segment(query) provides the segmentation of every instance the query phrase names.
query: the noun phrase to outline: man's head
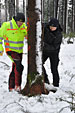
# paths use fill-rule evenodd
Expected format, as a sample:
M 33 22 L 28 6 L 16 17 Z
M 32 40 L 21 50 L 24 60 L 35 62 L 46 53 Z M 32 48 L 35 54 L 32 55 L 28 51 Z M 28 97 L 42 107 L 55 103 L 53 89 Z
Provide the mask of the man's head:
M 51 31 L 55 31 L 59 26 L 59 22 L 56 18 L 52 18 L 49 23 L 49 27 Z
M 14 18 L 19 28 L 25 21 L 25 17 L 23 13 L 17 13 L 17 14 Z

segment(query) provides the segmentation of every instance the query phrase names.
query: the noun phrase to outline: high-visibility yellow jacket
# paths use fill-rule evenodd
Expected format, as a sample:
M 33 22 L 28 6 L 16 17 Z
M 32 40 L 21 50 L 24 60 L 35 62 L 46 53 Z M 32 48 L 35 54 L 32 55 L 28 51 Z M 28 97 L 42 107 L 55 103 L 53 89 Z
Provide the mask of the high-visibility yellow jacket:
M 3 52 L 2 40 L 4 40 L 4 43 L 6 52 L 9 51 L 14 51 L 19 53 L 23 53 L 24 39 L 24 38 L 27 34 L 27 27 L 24 22 L 21 27 L 18 27 L 18 26 L 13 18 L 12 19 L 12 20 L 8 22 L 4 22 L 1 28 L 0 29 L 0 52 Z

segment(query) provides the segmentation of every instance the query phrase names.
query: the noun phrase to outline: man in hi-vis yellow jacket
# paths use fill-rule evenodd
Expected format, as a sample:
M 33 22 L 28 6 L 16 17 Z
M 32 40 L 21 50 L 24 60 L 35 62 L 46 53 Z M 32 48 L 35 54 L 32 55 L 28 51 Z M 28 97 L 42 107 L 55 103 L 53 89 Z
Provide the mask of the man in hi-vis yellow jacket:
M 19 91 L 21 90 L 22 74 L 23 68 L 24 68 L 22 64 L 21 65 L 22 57 L 24 42 L 24 38 L 27 34 L 27 26 L 25 24 L 25 17 L 23 13 L 17 13 L 17 15 L 13 17 L 11 21 L 5 22 L 3 23 L 0 29 L 0 56 L 2 56 L 4 51 L 2 44 L 2 40 L 4 40 L 5 50 L 8 56 L 11 58 L 12 62 L 12 70 L 9 77 L 9 91 L 10 91 L 14 90 Z

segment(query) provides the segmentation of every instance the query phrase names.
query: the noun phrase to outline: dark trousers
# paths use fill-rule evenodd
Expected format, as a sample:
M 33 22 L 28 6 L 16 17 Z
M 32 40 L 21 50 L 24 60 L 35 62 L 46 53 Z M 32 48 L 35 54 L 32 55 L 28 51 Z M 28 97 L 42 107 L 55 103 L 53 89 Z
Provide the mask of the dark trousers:
M 48 76 L 44 67 L 45 60 L 46 61 L 49 57 L 51 70 L 53 77 L 53 85 L 58 87 L 59 85 L 59 75 L 58 70 L 59 58 L 59 54 L 57 53 L 52 52 L 54 53 L 48 53 L 50 54 L 43 53 L 43 70 L 44 76 L 44 80 L 45 82 L 48 78 L 46 77 Z
M 9 51 L 8 53 L 7 51 L 7 55 L 11 57 L 12 58 L 14 62 L 12 64 L 12 70 L 9 76 L 9 89 L 15 88 L 15 86 L 21 86 L 22 78 L 22 72 L 24 67 L 23 66 L 21 63 L 22 59 L 22 53 L 20 53 L 20 54 L 13 51 Z

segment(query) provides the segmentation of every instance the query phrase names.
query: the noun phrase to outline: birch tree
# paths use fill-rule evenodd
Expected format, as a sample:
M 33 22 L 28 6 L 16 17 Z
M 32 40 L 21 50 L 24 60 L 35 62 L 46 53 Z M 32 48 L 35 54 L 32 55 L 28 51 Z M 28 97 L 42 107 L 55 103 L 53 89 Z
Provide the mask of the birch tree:
M 28 39 L 28 71 L 27 78 L 27 82 L 24 89 L 20 92 L 25 95 L 35 95 L 39 94 L 46 93 L 46 91 L 44 87 L 44 82 L 42 74 L 42 54 L 41 43 L 42 39 L 41 41 L 42 33 L 41 18 L 41 11 L 42 7 L 41 9 L 42 0 L 28 0 L 28 15 L 27 13 L 29 22 Z

